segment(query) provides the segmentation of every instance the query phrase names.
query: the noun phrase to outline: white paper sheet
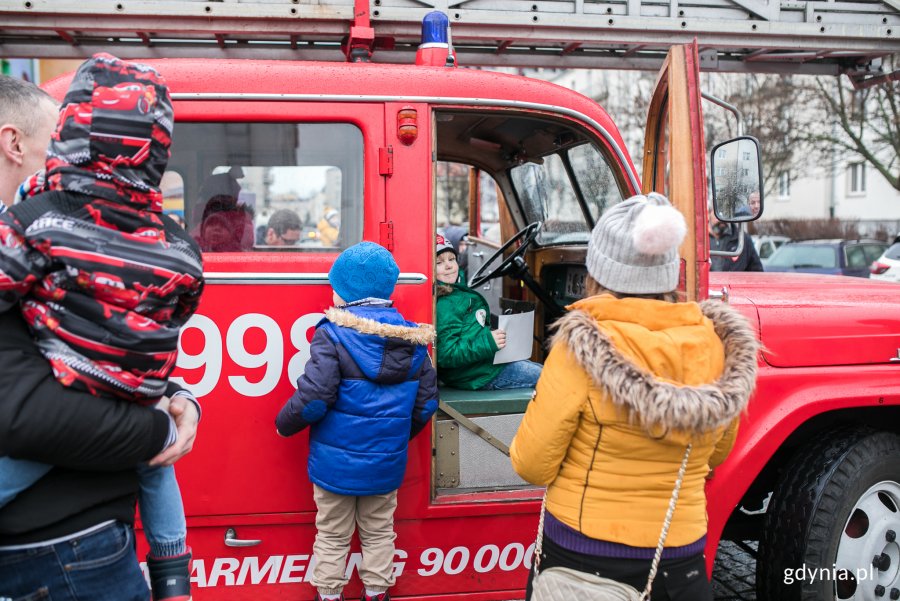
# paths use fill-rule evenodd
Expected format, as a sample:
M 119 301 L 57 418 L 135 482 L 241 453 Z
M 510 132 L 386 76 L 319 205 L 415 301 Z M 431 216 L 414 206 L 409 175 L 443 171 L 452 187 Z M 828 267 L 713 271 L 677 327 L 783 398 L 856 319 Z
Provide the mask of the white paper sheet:
M 534 321 L 534 311 L 530 312 L 498 316 L 498 328 L 506 332 L 506 346 L 495 354 L 493 363 L 498 364 L 512 362 L 530 358 L 532 353 Z

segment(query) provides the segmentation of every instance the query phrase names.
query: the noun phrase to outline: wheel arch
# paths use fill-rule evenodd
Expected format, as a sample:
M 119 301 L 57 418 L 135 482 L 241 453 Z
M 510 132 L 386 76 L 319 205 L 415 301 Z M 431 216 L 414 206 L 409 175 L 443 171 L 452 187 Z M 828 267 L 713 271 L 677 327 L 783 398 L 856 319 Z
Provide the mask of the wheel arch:
M 762 529 L 756 525 L 764 518 L 764 513 L 756 514 L 757 518 L 748 518 L 741 508 L 752 511 L 760 509 L 768 493 L 773 490 L 778 479 L 784 469 L 802 449 L 828 432 L 839 428 L 856 427 L 889 432 L 900 434 L 900 404 L 871 407 L 851 407 L 824 411 L 808 418 L 792 431 L 778 446 L 772 455 L 767 459 L 763 468 L 753 479 L 728 517 L 721 532 L 720 539 L 731 540 L 758 540 Z

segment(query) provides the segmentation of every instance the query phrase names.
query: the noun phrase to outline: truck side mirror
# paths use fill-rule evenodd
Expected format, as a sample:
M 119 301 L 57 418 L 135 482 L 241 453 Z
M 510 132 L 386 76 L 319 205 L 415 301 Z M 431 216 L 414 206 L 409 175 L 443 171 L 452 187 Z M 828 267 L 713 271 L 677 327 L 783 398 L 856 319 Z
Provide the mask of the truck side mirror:
M 763 182 L 761 160 L 758 140 L 751 136 L 740 136 L 714 146 L 711 152 L 711 191 L 713 207 L 717 218 L 725 222 L 743 222 L 756 220 L 763 212 Z

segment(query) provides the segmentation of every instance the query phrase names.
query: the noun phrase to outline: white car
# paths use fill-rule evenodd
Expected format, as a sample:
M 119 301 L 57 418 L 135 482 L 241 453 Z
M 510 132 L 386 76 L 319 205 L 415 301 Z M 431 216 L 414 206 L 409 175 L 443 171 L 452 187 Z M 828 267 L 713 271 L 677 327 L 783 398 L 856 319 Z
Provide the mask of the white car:
M 752 236 L 752 241 L 764 266 L 773 253 L 780 247 L 786 243 L 791 241 L 791 238 L 785 236 L 770 235 Z
M 870 268 L 870 278 L 873 279 L 900 283 L 900 236 L 897 236 L 892 245 L 887 248 L 880 258 L 873 262 Z

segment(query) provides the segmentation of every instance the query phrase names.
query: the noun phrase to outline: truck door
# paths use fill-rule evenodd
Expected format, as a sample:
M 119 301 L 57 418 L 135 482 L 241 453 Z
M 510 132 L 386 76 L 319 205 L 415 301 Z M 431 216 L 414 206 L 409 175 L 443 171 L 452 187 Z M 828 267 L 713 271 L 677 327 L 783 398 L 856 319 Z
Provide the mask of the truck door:
M 314 530 L 315 507 L 306 471 L 308 445 L 305 432 L 288 440 L 277 438 L 273 419 L 291 393 L 307 359 L 312 330 L 333 300 L 326 273 L 341 250 L 362 240 L 379 240 L 385 220 L 385 180 L 380 171 L 379 151 L 385 146 L 384 107 L 379 103 L 345 103 L 179 100 L 175 96 L 176 132 L 169 168 L 174 182 L 165 193 L 180 200 L 188 229 L 201 245 L 207 284 L 199 311 L 183 329 L 175 378 L 193 390 L 205 408 L 200 437 L 209 440 L 178 464 L 194 557 L 195 599 L 288 598 L 308 576 Z M 409 278 L 405 273 L 397 289 L 403 288 Z
M 645 194 L 653 191 L 665 194 L 684 215 L 688 226 L 688 232 L 680 251 L 682 266 L 679 289 L 683 290 L 687 300 L 701 300 L 708 296 L 708 263 L 706 259 L 708 244 L 705 212 L 707 192 L 706 157 L 699 80 L 699 60 L 697 42 L 672 47 L 660 72 L 651 101 L 645 133 L 642 179 L 642 190 Z

